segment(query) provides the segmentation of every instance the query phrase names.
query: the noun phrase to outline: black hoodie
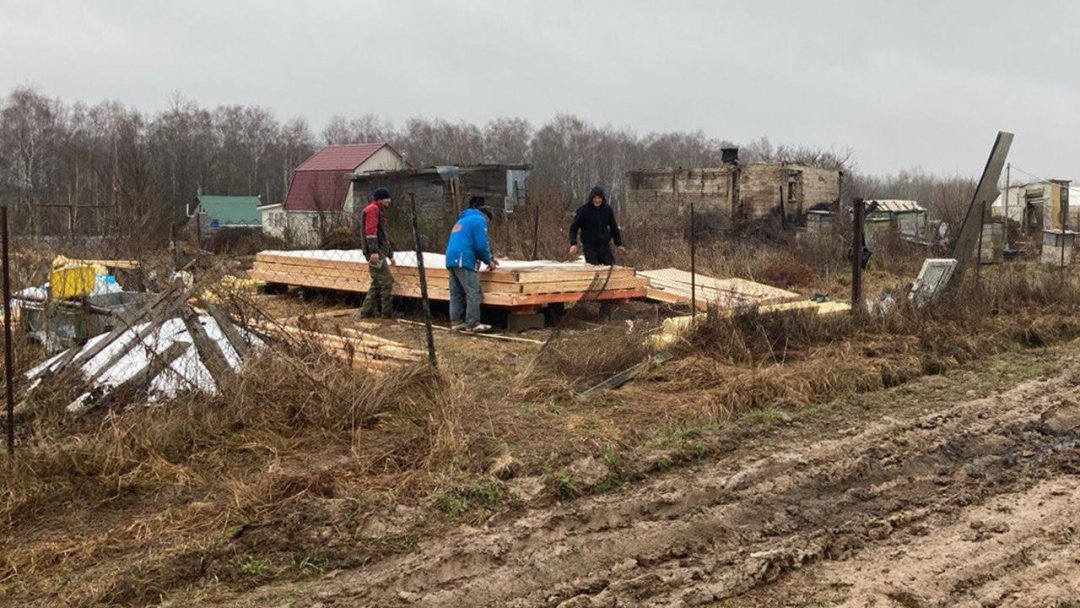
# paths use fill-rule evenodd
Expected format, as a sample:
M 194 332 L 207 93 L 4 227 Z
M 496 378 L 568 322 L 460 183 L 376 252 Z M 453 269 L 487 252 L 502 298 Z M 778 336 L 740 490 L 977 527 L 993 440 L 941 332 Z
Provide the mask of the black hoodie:
M 578 233 L 580 229 L 582 243 L 587 246 L 606 246 L 612 240 L 616 246 L 622 246 L 622 241 L 620 232 L 613 210 L 608 203 L 604 191 L 599 187 L 594 187 L 590 192 L 585 204 L 578 208 L 569 230 L 570 245 L 577 245 Z M 600 206 L 595 206 L 591 203 L 592 199 L 596 195 L 600 196 L 603 202 Z

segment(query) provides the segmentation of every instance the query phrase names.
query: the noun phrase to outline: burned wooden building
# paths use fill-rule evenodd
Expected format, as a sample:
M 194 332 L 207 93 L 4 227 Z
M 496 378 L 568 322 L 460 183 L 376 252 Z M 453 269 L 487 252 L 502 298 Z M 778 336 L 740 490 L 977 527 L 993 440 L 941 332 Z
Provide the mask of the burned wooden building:
M 831 208 L 839 202 L 842 176 L 841 172 L 788 163 L 765 163 L 739 164 L 737 149 L 725 149 L 722 164 L 717 167 L 695 168 L 661 168 L 632 171 L 626 174 L 624 211 L 628 222 L 647 222 L 662 218 L 674 221 L 687 216 L 692 201 L 697 215 L 704 215 L 725 228 L 740 222 L 774 217 L 781 221 L 799 221 L 806 212 L 818 208 Z

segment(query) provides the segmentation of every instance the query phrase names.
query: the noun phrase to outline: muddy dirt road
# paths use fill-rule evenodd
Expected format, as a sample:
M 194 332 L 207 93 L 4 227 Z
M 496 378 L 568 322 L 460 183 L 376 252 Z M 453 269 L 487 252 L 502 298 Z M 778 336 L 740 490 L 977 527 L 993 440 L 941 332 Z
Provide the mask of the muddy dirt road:
M 872 404 L 855 397 L 846 404 L 803 413 L 734 446 L 727 455 L 683 467 L 603 495 L 499 515 L 480 528 L 460 527 L 444 537 L 421 542 L 417 551 L 302 585 L 262 589 L 227 603 L 245 606 L 545 606 L 569 608 L 607 606 L 1080 606 L 1080 345 L 1041 354 L 1045 375 L 997 388 L 956 387 L 964 378 L 927 378 L 876 397 Z

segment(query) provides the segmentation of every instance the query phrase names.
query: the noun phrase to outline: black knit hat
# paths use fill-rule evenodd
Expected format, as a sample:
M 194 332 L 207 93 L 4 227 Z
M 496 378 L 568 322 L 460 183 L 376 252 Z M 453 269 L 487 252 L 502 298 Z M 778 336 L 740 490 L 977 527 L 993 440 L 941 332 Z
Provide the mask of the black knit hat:
M 471 196 L 468 203 L 469 208 L 480 208 L 484 206 L 485 202 L 485 198 L 481 196 Z
M 389 190 L 383 186 L 379 188 L 375 189 L 372 195 L 372 199 L 376 201 L 387 199 L 392 199 L 391 194 Z

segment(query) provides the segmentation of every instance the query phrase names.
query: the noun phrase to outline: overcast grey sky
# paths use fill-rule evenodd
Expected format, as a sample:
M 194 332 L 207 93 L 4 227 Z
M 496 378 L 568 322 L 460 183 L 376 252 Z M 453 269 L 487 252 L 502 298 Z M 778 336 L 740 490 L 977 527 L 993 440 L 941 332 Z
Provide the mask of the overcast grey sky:
M 68 102 L 114 99 L 148 112 L 160 110 L 177 91 L 205 106 L 254 103 L 271 108 L 280 119 L 304 115 L 317 133 L 331 115 L 377 114 L 398 124 L 415 115 L 481 123 L 498 116 L 521 116 L 538 126 L 561 111 L 635 131 L 694 130 L 739 142 L 767 135 L 773 142 L 854 149 L 860 169 L 878 174 L 917 166 L 934 173 L 979 174 L 998 129 L 1014 131 L 1013 164 L 1046 177 L 1080 178 L 1080 85 L 1078 81 L 1080 6 L 1079 2 L 917 1 L 698 1 L 666 0 L 606 2 L 475 0 L 437 1 L 0 0 L 0 92 L 25 83 Z

